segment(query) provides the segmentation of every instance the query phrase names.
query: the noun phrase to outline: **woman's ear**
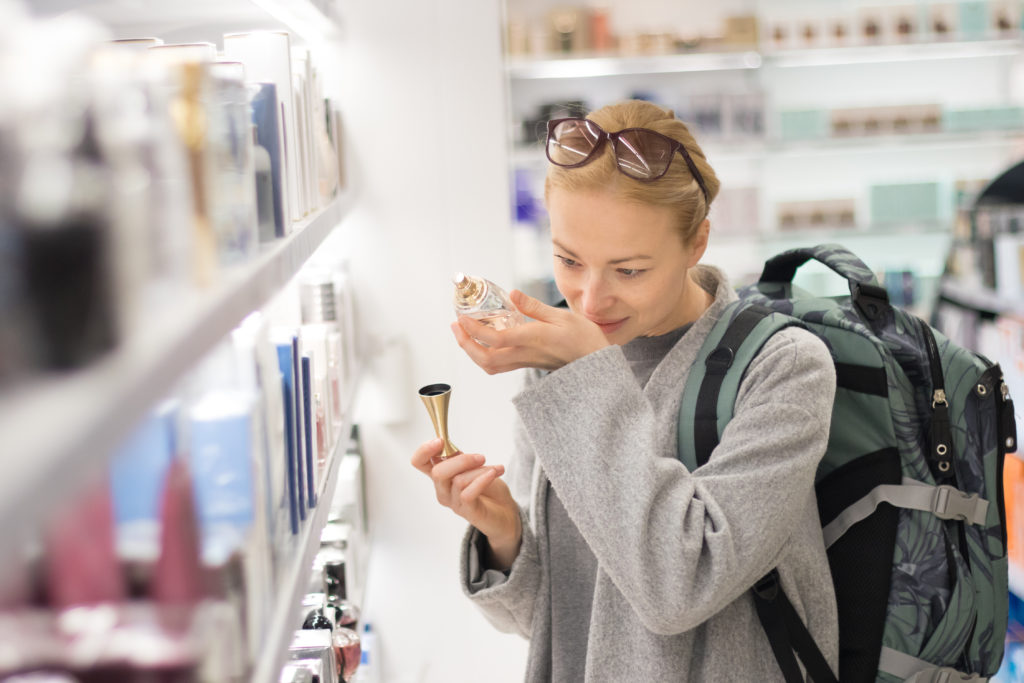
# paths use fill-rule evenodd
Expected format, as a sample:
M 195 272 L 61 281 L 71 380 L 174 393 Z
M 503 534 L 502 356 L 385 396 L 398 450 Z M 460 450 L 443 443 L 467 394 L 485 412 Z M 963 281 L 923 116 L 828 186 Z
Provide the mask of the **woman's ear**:
M 700 225 L 691 242 L 691 252 L 688 261 L 687 268 L 695 267 L 704 254 L 708 245 L 710 227 L 710 223 L 709 219 L 705 218 Z

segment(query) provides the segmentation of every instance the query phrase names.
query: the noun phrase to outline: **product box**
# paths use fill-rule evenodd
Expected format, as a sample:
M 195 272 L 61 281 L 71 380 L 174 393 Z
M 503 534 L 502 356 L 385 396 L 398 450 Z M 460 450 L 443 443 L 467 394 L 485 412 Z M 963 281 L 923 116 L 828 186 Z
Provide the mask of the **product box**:
M 762 227 L 759 214 L 760 198 L 760 190 L 756 187 L 727 187 L 722 189 L 711 206 L 709 217 L 715 234 L 755 237 Z
M 937 222 L 940 217 L 940 184 L 933 182 L 885 185 L 875 185 L 870 188 L 871 225 L 888 225 L 896 223 L 910 223 Z
M 289 522 L 293 536 L 299 533 L 299 522 L 305 520 L 304 496 L 300 499 L 301 491 L 299 473 L 299 451 L 297 441 L 297 421 L 295 395 L 296 386 L 294 365 L 292 359 L 292 344 L 286 333 L 277 332 L 273 335 L 282 381 L 282 411 L 284 416 L 285 438 L 284 454 L 287 471 L 287 483 L 289 507 Z
M 759 32 L 757 15 L 732 15 L 725 17 L 723 24 L 723 45 L 734 48 L 752 48 L 757 45 Z
M 284 158 L 281 146 L 281 120 L 275 83 L 249 83 L 251 109 L 251 121 L 256 127 L 256 143 L 268 153 L 271 166 L 274 237 L 283 237 L 287 233 L 290 219 L 286 220 L 288 213 L 286 202 L 287 198 L 286 189 L 287 176 L 284 167 Z
M 854 199 L 829 199 L 780 202 L 777 206 L 777 217 L 779 230 L 824 229 L 839 229 L 856 227 L 856 203 Z
M 956 3 L 933 3 L 926 6 L 928 20 L 926 37 L 932 41 L 954 40 L 959 38 L 959 16 Z
M 987 0 L 961 0 L 958 4 L 958 17 L 960 38 L 964 40 L 982 40 L 989 37 L 990 24 Z
M 217 61 L 210 66 L 212 94 L 216 103 L 211 109 L 208 121 L 211 178 L 214 193 L 210 217 L 215 227 L 219 258 L 225 264 L 243 262 L 252 257 L 259 242 L 253 161 L 253 149 L 249 96 L 245 84 L 245 68 L 240 62 Z
M 168 400 L 155 407 L 118 451 L 111 464 L 111 487 L 118 554 L 123 561 L 154 561 L 159 551 L 160 535 L 160 506 L 167 473 L 176 453 L 178 406 L 176 401 Z
M 832 124 L 829 112 L 824 110 L 796 110 L 779 112 L 779 138 L 783 141 L 816 140 L 823 139 L 829 136 Z
M 282 124 L 280 128 L 278 146 L 282 153 L 284 175 L 287 179 L 284 205 L 289 209 L 289 232 L 292 221 L 302 218 L 302 206 L 299 194 L 297 122 L 295 116 L 295 98 L 292 85 L 291 46 L 288 32 L 252 32 L 228 34 L 223 39 L 225 58 L 245 64 L 247 79 L 251 82 L 274 83 L 281 112 Z

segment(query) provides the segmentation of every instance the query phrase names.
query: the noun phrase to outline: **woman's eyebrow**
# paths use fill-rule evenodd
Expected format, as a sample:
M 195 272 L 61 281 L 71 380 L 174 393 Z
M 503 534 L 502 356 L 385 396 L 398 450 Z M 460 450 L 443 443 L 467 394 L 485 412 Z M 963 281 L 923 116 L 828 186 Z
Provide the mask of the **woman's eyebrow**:
M 607 262 L 611 265 L 640 260 L 653 260 L 653 257 L 645 254 L 640 254 L 632 256 L 613 260 Z M 565 252 L 574 259 L 580 259 L 576 254 L 556 240 L 553 239 L 552 242 L 557 248 Z

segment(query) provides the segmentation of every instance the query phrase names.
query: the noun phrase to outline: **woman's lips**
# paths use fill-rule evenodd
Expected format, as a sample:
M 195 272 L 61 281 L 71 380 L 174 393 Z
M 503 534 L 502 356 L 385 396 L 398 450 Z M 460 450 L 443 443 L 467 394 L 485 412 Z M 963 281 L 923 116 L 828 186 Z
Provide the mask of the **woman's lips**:
M 616 331 L 628 320 L 624 318 L 616 321 L 608 322 L 593 321 L 599 326 L 604 334 L 610 334 Z

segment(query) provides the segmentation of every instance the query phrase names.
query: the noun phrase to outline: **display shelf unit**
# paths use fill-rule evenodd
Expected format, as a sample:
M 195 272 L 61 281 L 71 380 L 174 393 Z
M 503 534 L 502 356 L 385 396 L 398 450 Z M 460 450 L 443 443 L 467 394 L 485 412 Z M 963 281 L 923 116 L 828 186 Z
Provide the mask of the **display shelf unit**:
M 289 281 L 346 214 L 352 197 L 346 194 L 335 198 L 327 207 L 294 226 L 292 234 L 267 246 L 255 260 L 224 272 L 217 286 L 183 293 L 170 309 L 144 311 L 117 348 L 82 370 L 47 376 L 26 385 L 11 387 L 0 399 L 0 434 L 4 435 L 4 466 L 0 484 L 0 557 L 13 550 L 23 529 L 30 528 L 59 497 L 75 490 L 76 485 L 106 462 L 151 407 L 169 392 L 176 382 L 250 313 L 262 306 Z
M 268 630 L 265 636 L 259 657 L 255 663 L 249 680 L 253 683 L 277 683 L 281 670 L 287 661 L 289 647 L 295 630 L 301 627 L 303 619 L 303 597 L 306 593 L 314 559 L 320 546 L 320 535 L 326 523 L 339 478 L 340 465 L 349 441 L 348 437 L 353 425 L 351 407 L 344 419 L 339 438 L 329 462 L 327 475 L 317 493 L 317 505 L 300 530 L 295 550 L 288 566 L 281 573 Z M 358 361 L 356 374 L 347 389 L 348 394 L 346 404 L 350 407 L 365 364 Z
M 511 57 L 506 60 L 506 75 L 513 80 L 566 79 L 678 73 L 701 71 L 726 71 L 756 69 L 763 67 L 797 67 L 849 65 L 894 62 L 1010 56 L 1020 54 L 1024 48 L 1024 40 L 1018 38 L 994 40 L 893 44 L 810 49 L 718 52 L 705 52 L 644 56 L 616 56 Z

